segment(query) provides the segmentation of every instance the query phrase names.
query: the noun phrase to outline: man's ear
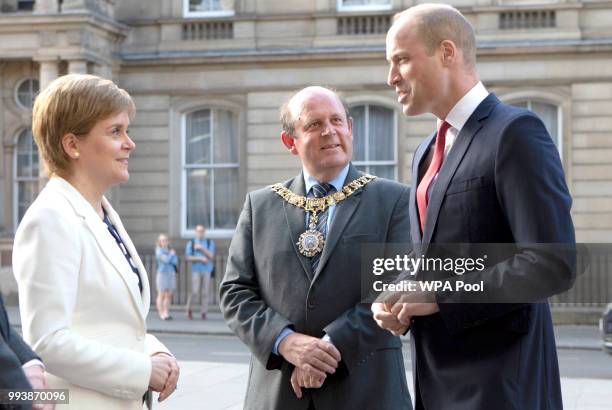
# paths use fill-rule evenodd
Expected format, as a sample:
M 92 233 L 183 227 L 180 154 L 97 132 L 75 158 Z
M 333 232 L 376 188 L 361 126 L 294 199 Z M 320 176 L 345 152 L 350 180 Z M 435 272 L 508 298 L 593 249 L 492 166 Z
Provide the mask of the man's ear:
M 450 66 L 457 58 L 458 49 L 453 41 L 449 40 L 443 40 L 440 45 L 441 50 L 442 54 L 442 61 L 444 66 Z
M 80 156 L 79 149 L 79 141 L 76 135 L 72 133 L 66 133 L 61 139 L 61 144 L 64 151 L 69 158 L 76 159 Z
M 295 137 L 294 137 L 287 133 L 287 132 L 283 131 L 281 134 L 281 139 L 283 143 L 292 154 L 297 155 L 299 154 L 295 145 Z

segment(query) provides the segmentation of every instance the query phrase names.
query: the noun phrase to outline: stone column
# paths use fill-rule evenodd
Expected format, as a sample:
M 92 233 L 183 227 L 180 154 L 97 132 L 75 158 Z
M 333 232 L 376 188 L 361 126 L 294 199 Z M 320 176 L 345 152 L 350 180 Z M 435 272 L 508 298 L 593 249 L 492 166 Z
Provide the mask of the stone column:
M 36 0 L 34 6 L 34 13 L 42 14 L 58 13 L 59 9 L 58 0 Z
M 0 189 L 4 193 L 0 195 L 0 206 L 3 210 L 0 210 L 0 233 L 11 234 L 14 232 L 13 221 L 13 208 L 12 195 L 14 195 L 13 186 L 14 149 L 16 144 L 10 143 L 3 139 L 2 160 L 2 165 L 0 165 Z M 0 266 L 2 265 L 2 261 L 0 259 Z
M 83 11 L 87 10 L 89 1 L 87 0 L 64 0 L 62 4 L 62 11 Z
M 71 74 L 87 74 L 88 72 L 87 65 L 87 61 L 85 60 L 78 60 L 74 59 L 76 60 L 69 60 L 68 63 L 68 73 Z
M 96 12 L 111 18 L 114 18 L 114 8 L 115 0 L 63 0 L 61 7 L 61 12 L 92 12 L 90 11 Z
M 41 91 L 47 87 L 50 83 L 58 77 L 59 73 L 59 59 L 45 59 L 38 61 L 40 66 L 39 77 L 39 87 Z
M 51 58 L 49 59 L 44 59 L 38 60 L 40 66 L 39 77 L 39 89 L 42 91 L 54 80 L 59 76 L 59 60 L 56 58 Z M 39 155 L 39 192 L 43 188 L 47 181 L 48 177 L 42 156 Z
M 93 68 L 93 74 L 97 75 L 103 78 L 111 80 L 113 79 L 113 70 L 111 66 L 106 64 L 95 64 Z
M 104 15 L 113 18 L 114 16 L 114 0 L 63 0 L 61 8 L 62 8 L 62 12 L 66 11 L 75 12 L 82 12 L 93 11 Z

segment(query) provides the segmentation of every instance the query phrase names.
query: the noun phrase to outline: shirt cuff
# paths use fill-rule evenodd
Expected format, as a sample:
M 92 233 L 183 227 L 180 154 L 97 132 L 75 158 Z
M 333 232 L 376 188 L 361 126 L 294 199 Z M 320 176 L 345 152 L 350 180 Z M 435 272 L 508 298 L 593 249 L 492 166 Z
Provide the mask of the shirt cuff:
M 278 356 L 280 356 L 278 349 L 283 339 L 294 332 L 291 328 L 287 327 L 285 327 L 277 337 L 274 344 L 273 348 L 272 353 Z
M 156 351 L 154 352 L 149 354 L 150 357 L 161 354 L 166 355 L 170 357 L 175 358 L 170 352 L 162 351 Z
M 333 343 L 330 336 L 327 334 L 325 334 L 322 338 L 323 341 L 328 342 L 333 345 Z
M 34 360 L 31 360 L 22 365 L 22 368 L 25 369 L 25 368 L 37 365 L 42 367 L 43 371 L 45 370 L 45 366 L 44 365 L 41 361 L 37 359 L 32 359 Z

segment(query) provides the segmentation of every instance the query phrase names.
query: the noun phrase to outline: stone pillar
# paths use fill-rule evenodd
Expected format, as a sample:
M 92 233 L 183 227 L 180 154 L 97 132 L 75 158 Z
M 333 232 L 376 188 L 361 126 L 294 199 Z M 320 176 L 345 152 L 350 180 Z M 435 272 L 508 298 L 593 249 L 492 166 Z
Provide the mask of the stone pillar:
M 0 236 L 2 233 L 11 235 L 14 231 L 13 224 L 13 205 L 11 193 L 13 190 L 12 186 L 13 180 L 13 174 L 12 176 L 15 144 L 9 142 L 5 140 L 3 142 L 2 157 L 2 165 L 0 165 L 0 190 L 3 192 L 0 196 L 0 209 Z M 2 261 L 0 255 L 0 266 L 2 266 Z
M 59 71 L 59 59 L 46 59 L 44 60 L 39 60 L 40 69 L 39 74 L 39 87 L 41 91 L 45 89 L 50 83 L 58 77 Z
M 88 72 L 87 65 L 87 61 L 85 60 L 69 60 L 68 63 L 68 73 L 71 74 L 87 74 Z
M 58 0 L 36 0 L 34 6 L 34 13 L 39 14 L 43 14 L 58 13 L 59 9 Z
M 42 59 L 38 61 L 40 66 L 39 77 L 39 89 L 42 91 L 54 80 L 59 76 L 59 59 Z M 48 179 L 46 167 L 42 158 L 39 153 L 39 191 L 42 190 Z
M 111 80 L 113 79 L 113 71 L 111 66 L 106 64 L 95 64 L 93 68 L 93 74 L 94 74 L 103 78 Z
M 69 11 L 83 11 L 87 10 L 89 1 L 85 0 L 64 0 L 62 4 L 62 12 Z
M 61 12 L 96 12 L 111 18 L 114 18 L 114 8 L 115 0 L 63 0 L 61 8 Z

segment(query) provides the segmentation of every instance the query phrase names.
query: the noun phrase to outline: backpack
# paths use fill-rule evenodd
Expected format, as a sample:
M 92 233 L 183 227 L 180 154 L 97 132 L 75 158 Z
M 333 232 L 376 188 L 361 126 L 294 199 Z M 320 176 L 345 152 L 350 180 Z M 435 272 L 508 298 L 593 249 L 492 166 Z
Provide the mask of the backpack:
M 211 273 L 211 278 L 215 278 L 215 274 L 216 266 L 215 261 L 213 256 L 212 263 L 213 265 Z M 189 242 L 190 247 L 191 245 L 192 252 L 195 244 L 194 239 L 190 239 Z M 211 240 L 208 238 L 206 238 L 206 247 L 210 249 Z

